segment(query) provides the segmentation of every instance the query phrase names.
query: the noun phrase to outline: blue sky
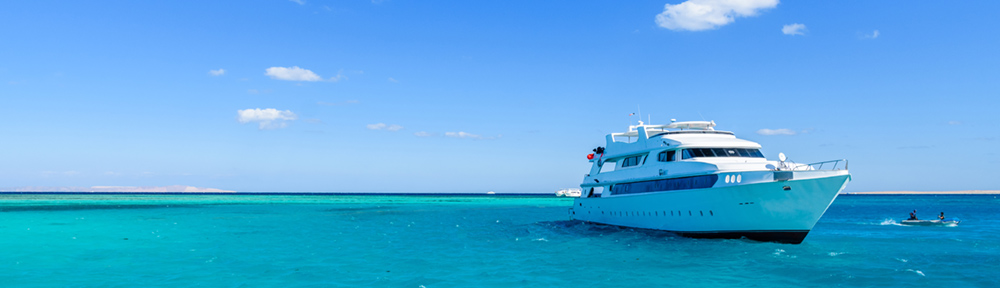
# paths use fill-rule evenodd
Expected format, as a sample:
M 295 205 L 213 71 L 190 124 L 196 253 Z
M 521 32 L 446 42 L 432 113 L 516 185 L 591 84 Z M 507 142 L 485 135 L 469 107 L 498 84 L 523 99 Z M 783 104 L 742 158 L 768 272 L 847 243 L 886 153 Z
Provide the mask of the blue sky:
M 995 18 L 1000 2 L 826 1 L 727 0 L 723 1 L 363 1 L 275 0 L 230 2 L 180 1 L 6 1 L 0 4 L 0 146 L 0 187 L 121 185 L 126 186 L 186 185 L 245 191 L 480 192 L 543 193 L 578 185 L 589 166 L 584 156 L 603 142 L 605 133 L 625 131 L 638 107 L 656 123 L 678 120 L 715 120 L 719 129 L 762 144 L 766 156 L 773 159 L 781 151 L 800 163 L 849 158 L 854 179 L 846 191 L 1000 189 L 998 116 L 1000 83 L 1000 19 Z M 699 7 L 713 8 L 714 13 L 698 14 Z

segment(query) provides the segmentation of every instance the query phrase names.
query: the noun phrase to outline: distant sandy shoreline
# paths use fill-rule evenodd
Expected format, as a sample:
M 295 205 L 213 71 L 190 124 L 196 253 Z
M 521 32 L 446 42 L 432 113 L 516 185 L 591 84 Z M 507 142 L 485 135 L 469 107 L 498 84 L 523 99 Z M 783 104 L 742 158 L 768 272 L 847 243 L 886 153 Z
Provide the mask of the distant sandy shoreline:
M 963 191 L 883 191 L 861 192 L 847 192 L 841 194 L 854 195 L 923 195 L 946 194 L 952 194 L 950 195 L 959 194 L 969 195 L 972 194 L 982 195 L 991 194 L 1000 194 L 1000 190 L 965 190 Z
M 206 188 L 182 185 L 172 185 L 168 186 L 102 186 L 80 187 L 48 187 L 34 186 L 6 188 L 0 188 L 0 192 L 35 192 L 39 193 L 50 192 L 83 192 L 106 193 L 231 193 L 236 191 L 211 188 Z

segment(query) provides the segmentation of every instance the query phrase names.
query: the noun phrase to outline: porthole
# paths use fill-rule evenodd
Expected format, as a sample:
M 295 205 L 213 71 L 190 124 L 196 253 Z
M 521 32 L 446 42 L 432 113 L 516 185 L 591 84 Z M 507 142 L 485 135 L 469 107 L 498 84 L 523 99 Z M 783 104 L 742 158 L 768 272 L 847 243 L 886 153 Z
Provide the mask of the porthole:
M 689 210 L 689 216 L 693 216 L 692 211 Z
M 736 182 L 739 183 L 741 182 L 741 175 L 737 175 L 736 178 Z
M 700 211 L 700 216 L 704 216 L 704 215 L 703 211 Z
M 726 175 L 725 180 L 726 183 L 730 183 L 730 175 Z
M 672 210 L 670 213 L 671 215 L 669 216 L 674 216 L 674 214 Z
M 712 210 L 710 210 L 710 216 L 714 216 L 714 214 Z

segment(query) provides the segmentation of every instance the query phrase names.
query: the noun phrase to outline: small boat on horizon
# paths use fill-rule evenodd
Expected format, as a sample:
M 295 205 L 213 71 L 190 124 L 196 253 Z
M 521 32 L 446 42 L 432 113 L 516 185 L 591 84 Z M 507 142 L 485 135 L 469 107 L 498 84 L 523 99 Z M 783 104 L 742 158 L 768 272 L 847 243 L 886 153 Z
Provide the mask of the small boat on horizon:
M 578 197 L 582 194 L 582 190 L 578 188 L 568 188 L 566 189 L 562 189 L 555 192 L 556 197 Z

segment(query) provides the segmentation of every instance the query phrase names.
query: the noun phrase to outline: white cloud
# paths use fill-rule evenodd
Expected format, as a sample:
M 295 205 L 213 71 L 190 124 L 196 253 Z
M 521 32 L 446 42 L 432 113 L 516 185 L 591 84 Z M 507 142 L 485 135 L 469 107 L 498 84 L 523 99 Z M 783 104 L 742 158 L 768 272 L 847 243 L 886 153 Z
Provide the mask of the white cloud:
M 473 134 L 460 131 L 461 132 L 445 132 L 445 136 L 449 137 L 460 138 L 465 138 L 480 139 L 484 138 L 481 135 Z
M 375 124 L 370 124 L 366 125 L 367 129 L 374 130 L 398 131 L 403 129 L 403 126 L 397 125 L 396 124 L 388 125 L 384 123 L 379 123 Z
M 303 0 L 290 0 L 288 1 L 296 3 L 300 5 L 305 5 L 305 1 Z
M 303 69 L 297 66 L 291 67 L 271 67 L 266 69 L 265 75 L 269 76 L 273 79 L 291 81 L 308 81 L 312 82 L 317 81 L 321 81 L 324 79 L 308 69 Z M 331 81 L 338 81 L 341 76 L 338 73 L 338 77 L 331 78 Z
M 434 136 L 434 134 L 424 131 L 420 131 L 413 134 L 416 136 L 421 137 L 427 137 Z
M 226 71 L 225 70 L 220 68 L 221 69 L 215 70 L 210 70 L 209 73 L 210 75 L 215 76 L 220 76 L 224 75 Z
M 786 35 L 804 35 L 806 31 L 807 30 L 805 25 L 804 24 L 794 23 L 795 24 L 784 25 L 782 28 L 782 33 Z
M 961 125 L 962 123 L 963 122 L 952 120 L 954 121 L 948 121 L 947 124 L 950 125 Z
M 398 83 L 399 81 L 391 77 L 389 77 L 388 80 L 389 82 Z
M 699 31 L 713 29 L 732 23 L 738 17 L 746 17 L 755 16 L 762 10 L 773 8 L 777 6 L 779 0 L 688 0 L 679 4 L 666 4 L 663 12 L 656 16 L 655 22 L 661 27 L 673 30 Z
M 879 37 L 880 33 L 878 30 L 874 30 L 871 34 L 866 34 L 862 37 L 870 39 L 875 39 Z
M 764 128 L 766 129 L 761 129 L 756 132 L 757 134 L 762 135 L 768 136 L 777 135 L 796 135 L 796 132 L 790 129 L 783 128 L 779 129 L 768 129 Z
M 292 121 L 297 119 L 297 115 L 289 110 L 285 110 L 283 111 L 272 108 L 262 109 L 257 108 L 255 109 L 250 109 L 238 110 L 238 121 L 243 124 L 254 122 L 259 123 L 259 129 L 270 129 L 283 128 L 287 126 L 287 121 Z
M 339 71 L 338 73 L 335 77 L 331 77 L 329 80 L 329 81 L 334 82 L 338 82 L 342 79 L 347 77 L 343 75 Z

